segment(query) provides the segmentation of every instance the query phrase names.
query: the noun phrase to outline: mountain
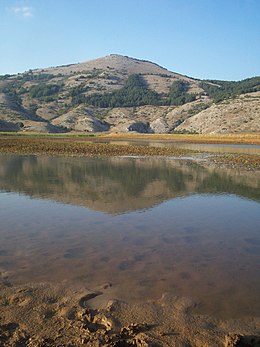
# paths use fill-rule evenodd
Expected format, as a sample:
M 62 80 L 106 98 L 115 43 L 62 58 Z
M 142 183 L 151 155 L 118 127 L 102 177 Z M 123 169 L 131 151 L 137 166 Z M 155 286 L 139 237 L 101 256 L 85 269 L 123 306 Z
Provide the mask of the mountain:
M 15 75 L 8 75 L 0 76 L 0 131 L 68 132 L 72 131 L 93 132 L 107 131 L 114 132 L 125 132 L 132 131 L 152 133 L 188 132 L 209 133 L 260 132 L 260 77 L 256 77 L 237 82 L 210 80 L 200 80 L 188 77 L 168 70 L 154 63 L 123 56 L 113 54 L 105 57 L 82 63 L 63 66 L 32 70 Z

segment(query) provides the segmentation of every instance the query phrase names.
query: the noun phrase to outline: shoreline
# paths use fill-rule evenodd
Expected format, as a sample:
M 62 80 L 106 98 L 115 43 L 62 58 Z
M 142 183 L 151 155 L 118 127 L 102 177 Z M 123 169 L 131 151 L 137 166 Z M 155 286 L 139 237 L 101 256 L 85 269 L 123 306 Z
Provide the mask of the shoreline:
M 168 141 L 181 142 L 203 144 L 207 143 L 210 144 L 239 144 L 260 145 L 260 133 L 251 133 L 229 134 L 148 134 L 134 133 L 109 133 L 105 132 L 101 133 L 79 133 L 75 132 L 65 133 L 44 133 L 22 132 L 0 132 L 0 137 L 14 137 L 37 138 L 68 138 L 73 139 L 78 138 L 88 140 L 94 139 L 96 138 L 112 140 L 132 140 L 163 141 Z
M 230 168 L 240 168 L 248 170 L 260 170 L 260 156 L 255 154 L 248 154 L 230 153 L 226 154 L 200 151 L 181 148 L 144 146 L 112 144 L 106 143 L 99 143 L 89 140 L 84 140 L 72 138 L 54 138 L 46 137 L 42 138 L 12 136 L 0 136 L 0 153 L 5 154 L 37 155 L 64 156 L 75 156 L 82 157 L 86 156 L 97 157 L 120 157 L 124 156 L 131 157 L 168 157 L 187 158 L 191 160 L 197 160 L 199 156 L 204 155 L 209 165 L 215 165 Z
M 101 135 L 100 137 L 109 139 L 124 140 L 138 140 L 161 141 L 169 141 L 199 144 L 243 144 L 260 145 L 260 133 L 230 134 L 136 134 L 127 134 L 129 133 L 121 134 L 116 134 L 112 133 Z
M 191 311 L 195 304 L 190 298 L 172 296 L 166 293 L 156 300 L 143 302 L 138 304 L 131 304 L 113 299 L 106 300 L 106 293 L 110 288 L 110 284 L 105 284 L 93 290 L 81 287 L 72 288 L 65 284 L 33 283 L 15 286 L 9 283 L 0 283 L 0 300 L 1 306 L 0 329 L 0 338 L 1 346 L 8 347 L 19 345 L 39 347 L 48 346 L 76 346 L 139 347 L 190 346 L 194 347 L 205 346 L 259 346 L 260 340 L 260 317 L 250 317 L 222 320 L 207 315 L 195 314 Z

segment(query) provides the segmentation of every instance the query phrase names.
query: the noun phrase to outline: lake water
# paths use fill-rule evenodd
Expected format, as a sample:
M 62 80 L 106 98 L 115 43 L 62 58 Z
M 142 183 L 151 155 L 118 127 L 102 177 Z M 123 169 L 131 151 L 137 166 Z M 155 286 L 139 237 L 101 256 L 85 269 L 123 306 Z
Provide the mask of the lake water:
M 223 170 L 207 167 L 203 161 L 191 161 L 151 158 L 69 158 L 61 157 L 0 155 L 0 273 L 5 280 L 14 283 L 39 282 L 44 281 L 73 283 L 93 288 L 107 282 L 112 285 L 114 297 L 128 301 L 138 301 L 159 298 L 164 291 L 175 295 L 193 297 L 198 303 L 197 312 L 210 314 L 221 317 L 241 317 L 251 315 L 258 316 L 260 311 L 260 174 L 235 170 Z
M 191 143 L 172 140 L 147 140 L 149 139 L 137 140 L 132 139 L 130 140 L 113 140 L 103 139 L 98 137 L 96 138 L 92 138 L 88 140 L 92 142 L 107 143 L 122 145 L 152 146 L 157 147 L 162 147 L 181 148 L 191 150 L 195 150 L 204 152 L 219 153 L 225 154 L 228 153 L 236 153 L 256 155 L 260 155 L 260 145 L 238 144 L 209 144 Z

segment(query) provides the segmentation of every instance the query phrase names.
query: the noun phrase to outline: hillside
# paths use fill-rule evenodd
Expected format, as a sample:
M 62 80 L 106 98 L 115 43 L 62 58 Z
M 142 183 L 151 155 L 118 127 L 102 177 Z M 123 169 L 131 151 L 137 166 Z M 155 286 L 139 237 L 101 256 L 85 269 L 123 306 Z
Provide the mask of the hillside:
M 68 132 L 74 131 L 81 132 L 98 132 L 102 131 L 119 132 L 135 131 L 139 132 L 156 133 L 186 132 L 212 133 L 260 132 L 260 77 L 251 78 L 240 82 L 232 82 L 212 80 L 204 81 L 192 78 L 172 72 L 154 63 L 113 54 L 105 57 L 82 63 L 50 68 L 31 70 L 20 74 L 0 76 L 0 131 Z

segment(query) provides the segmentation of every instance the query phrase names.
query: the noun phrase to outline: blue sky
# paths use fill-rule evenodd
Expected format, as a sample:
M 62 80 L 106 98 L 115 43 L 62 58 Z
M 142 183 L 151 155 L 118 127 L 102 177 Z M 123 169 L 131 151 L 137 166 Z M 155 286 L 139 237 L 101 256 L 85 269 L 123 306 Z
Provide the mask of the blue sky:
M 69 0 L 0 0 L 0 74 L 23 72 L 29 69 L 81 62 L 114 53 L 153 61 L 169 69 L 192 77 L 231 80 L 239 80 L 249 77 L 260 75 L 260 0 Z

